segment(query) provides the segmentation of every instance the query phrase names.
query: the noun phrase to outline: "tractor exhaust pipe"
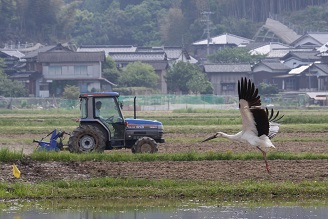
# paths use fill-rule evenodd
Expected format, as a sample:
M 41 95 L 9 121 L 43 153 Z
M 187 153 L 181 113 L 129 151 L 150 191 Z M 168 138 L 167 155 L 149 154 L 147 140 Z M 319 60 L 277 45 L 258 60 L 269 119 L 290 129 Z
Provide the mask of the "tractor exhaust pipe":
M 136 95 L 134 98 L 134 119 L 136 119 Z

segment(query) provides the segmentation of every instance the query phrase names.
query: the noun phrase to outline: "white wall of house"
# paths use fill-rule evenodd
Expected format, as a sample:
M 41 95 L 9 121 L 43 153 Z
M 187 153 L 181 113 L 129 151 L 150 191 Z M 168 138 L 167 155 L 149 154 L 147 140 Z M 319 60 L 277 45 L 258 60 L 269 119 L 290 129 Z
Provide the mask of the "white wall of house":
M 59 79 L 63 80 L 70 79 L 97 79 L 101 78 L 101 65 L 98 64 L 100 63 L 94 63 L 72 64 L 59 64 L 61 63 L 57 64 L 43 65 L 43 77 L 48 80 L 54 80 Z

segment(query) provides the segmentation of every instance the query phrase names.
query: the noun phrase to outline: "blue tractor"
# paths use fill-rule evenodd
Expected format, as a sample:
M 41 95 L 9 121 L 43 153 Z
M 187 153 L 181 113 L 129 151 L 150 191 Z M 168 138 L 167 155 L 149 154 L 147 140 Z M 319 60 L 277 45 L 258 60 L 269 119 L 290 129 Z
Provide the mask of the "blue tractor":
M 158 143 L 164 143 L 165 141 L 163 137 L 163 126 L 161 122 L 153 120 L 148 120 L 136 119 L 135 100 L 134 103 L 134 118 L 124 118 L 121 108 L 121 104 L 118 100 L 119 94 L 116 92 L 101 92 L 97 93 L 84 93 L 80 94 L 80 108 L 81 116 L 79 120 L 79 125 L 70 135 L 68 142 L 68 147 L 69 151 L 78 153 L 83 152 L 102 152 L 106 150 L 126 148 L 130 148 L 133 153 L 156 153 L 158 150 Z

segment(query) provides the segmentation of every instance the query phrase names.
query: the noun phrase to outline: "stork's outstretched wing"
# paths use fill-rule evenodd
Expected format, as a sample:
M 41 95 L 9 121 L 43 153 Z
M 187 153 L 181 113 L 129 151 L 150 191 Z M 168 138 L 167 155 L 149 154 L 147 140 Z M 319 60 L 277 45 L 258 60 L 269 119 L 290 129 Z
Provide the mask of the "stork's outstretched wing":
M 275 114 L 273 109 L 271 109 L 270 114 L 267 108 L 266 109 L 266 113 L 268 117 L 269 125 L 269 132 L 268 137 L 271 139 L 278 133 L 280 124 L 279 121 L 285 115 L 283 115 L 279 117 L 279 111 L 275 112 L 277 113 Z
M 268 117 L 264 109 L 261 108 L 261 100 L 258 94 L 258 90 L 255 86 L 253 82 L 242 77 L 238 84 L 239 106 L 241 114 L 242 119 L 243 131 L 250 131 L 254 132 L 258 136 L 265 135 L 269 135 L 269 122 Z

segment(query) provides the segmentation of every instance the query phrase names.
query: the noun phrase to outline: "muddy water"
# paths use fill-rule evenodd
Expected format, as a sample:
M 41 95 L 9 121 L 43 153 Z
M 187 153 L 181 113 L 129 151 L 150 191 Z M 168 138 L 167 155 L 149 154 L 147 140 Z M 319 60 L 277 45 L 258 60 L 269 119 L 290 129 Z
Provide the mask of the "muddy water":
M 50 202 L 27 202 L 15 201 L 7 202 L 5 207 L 1 208 L 0 219 L 27 219 L 31 218 L 38 219 L 55 218 L 66 219 L 142 219 L 146 218 L 153 219 L 182 219 L 186 218 L 191 219 L 204 219 L 213 218 L 232 219 L 247 218 L 251 219 L 256 218 L 293 219 L 314 219 L 312 218 L 324 219 L 328 219 L 328 204 L 327 200 L 315 200 L 280 202 L 281 201 L 269 202 L 212 202 L 204 202 L 192 200 L 177 201 L 159 200 L 76 200 L 62 201 L 59 200 Z

